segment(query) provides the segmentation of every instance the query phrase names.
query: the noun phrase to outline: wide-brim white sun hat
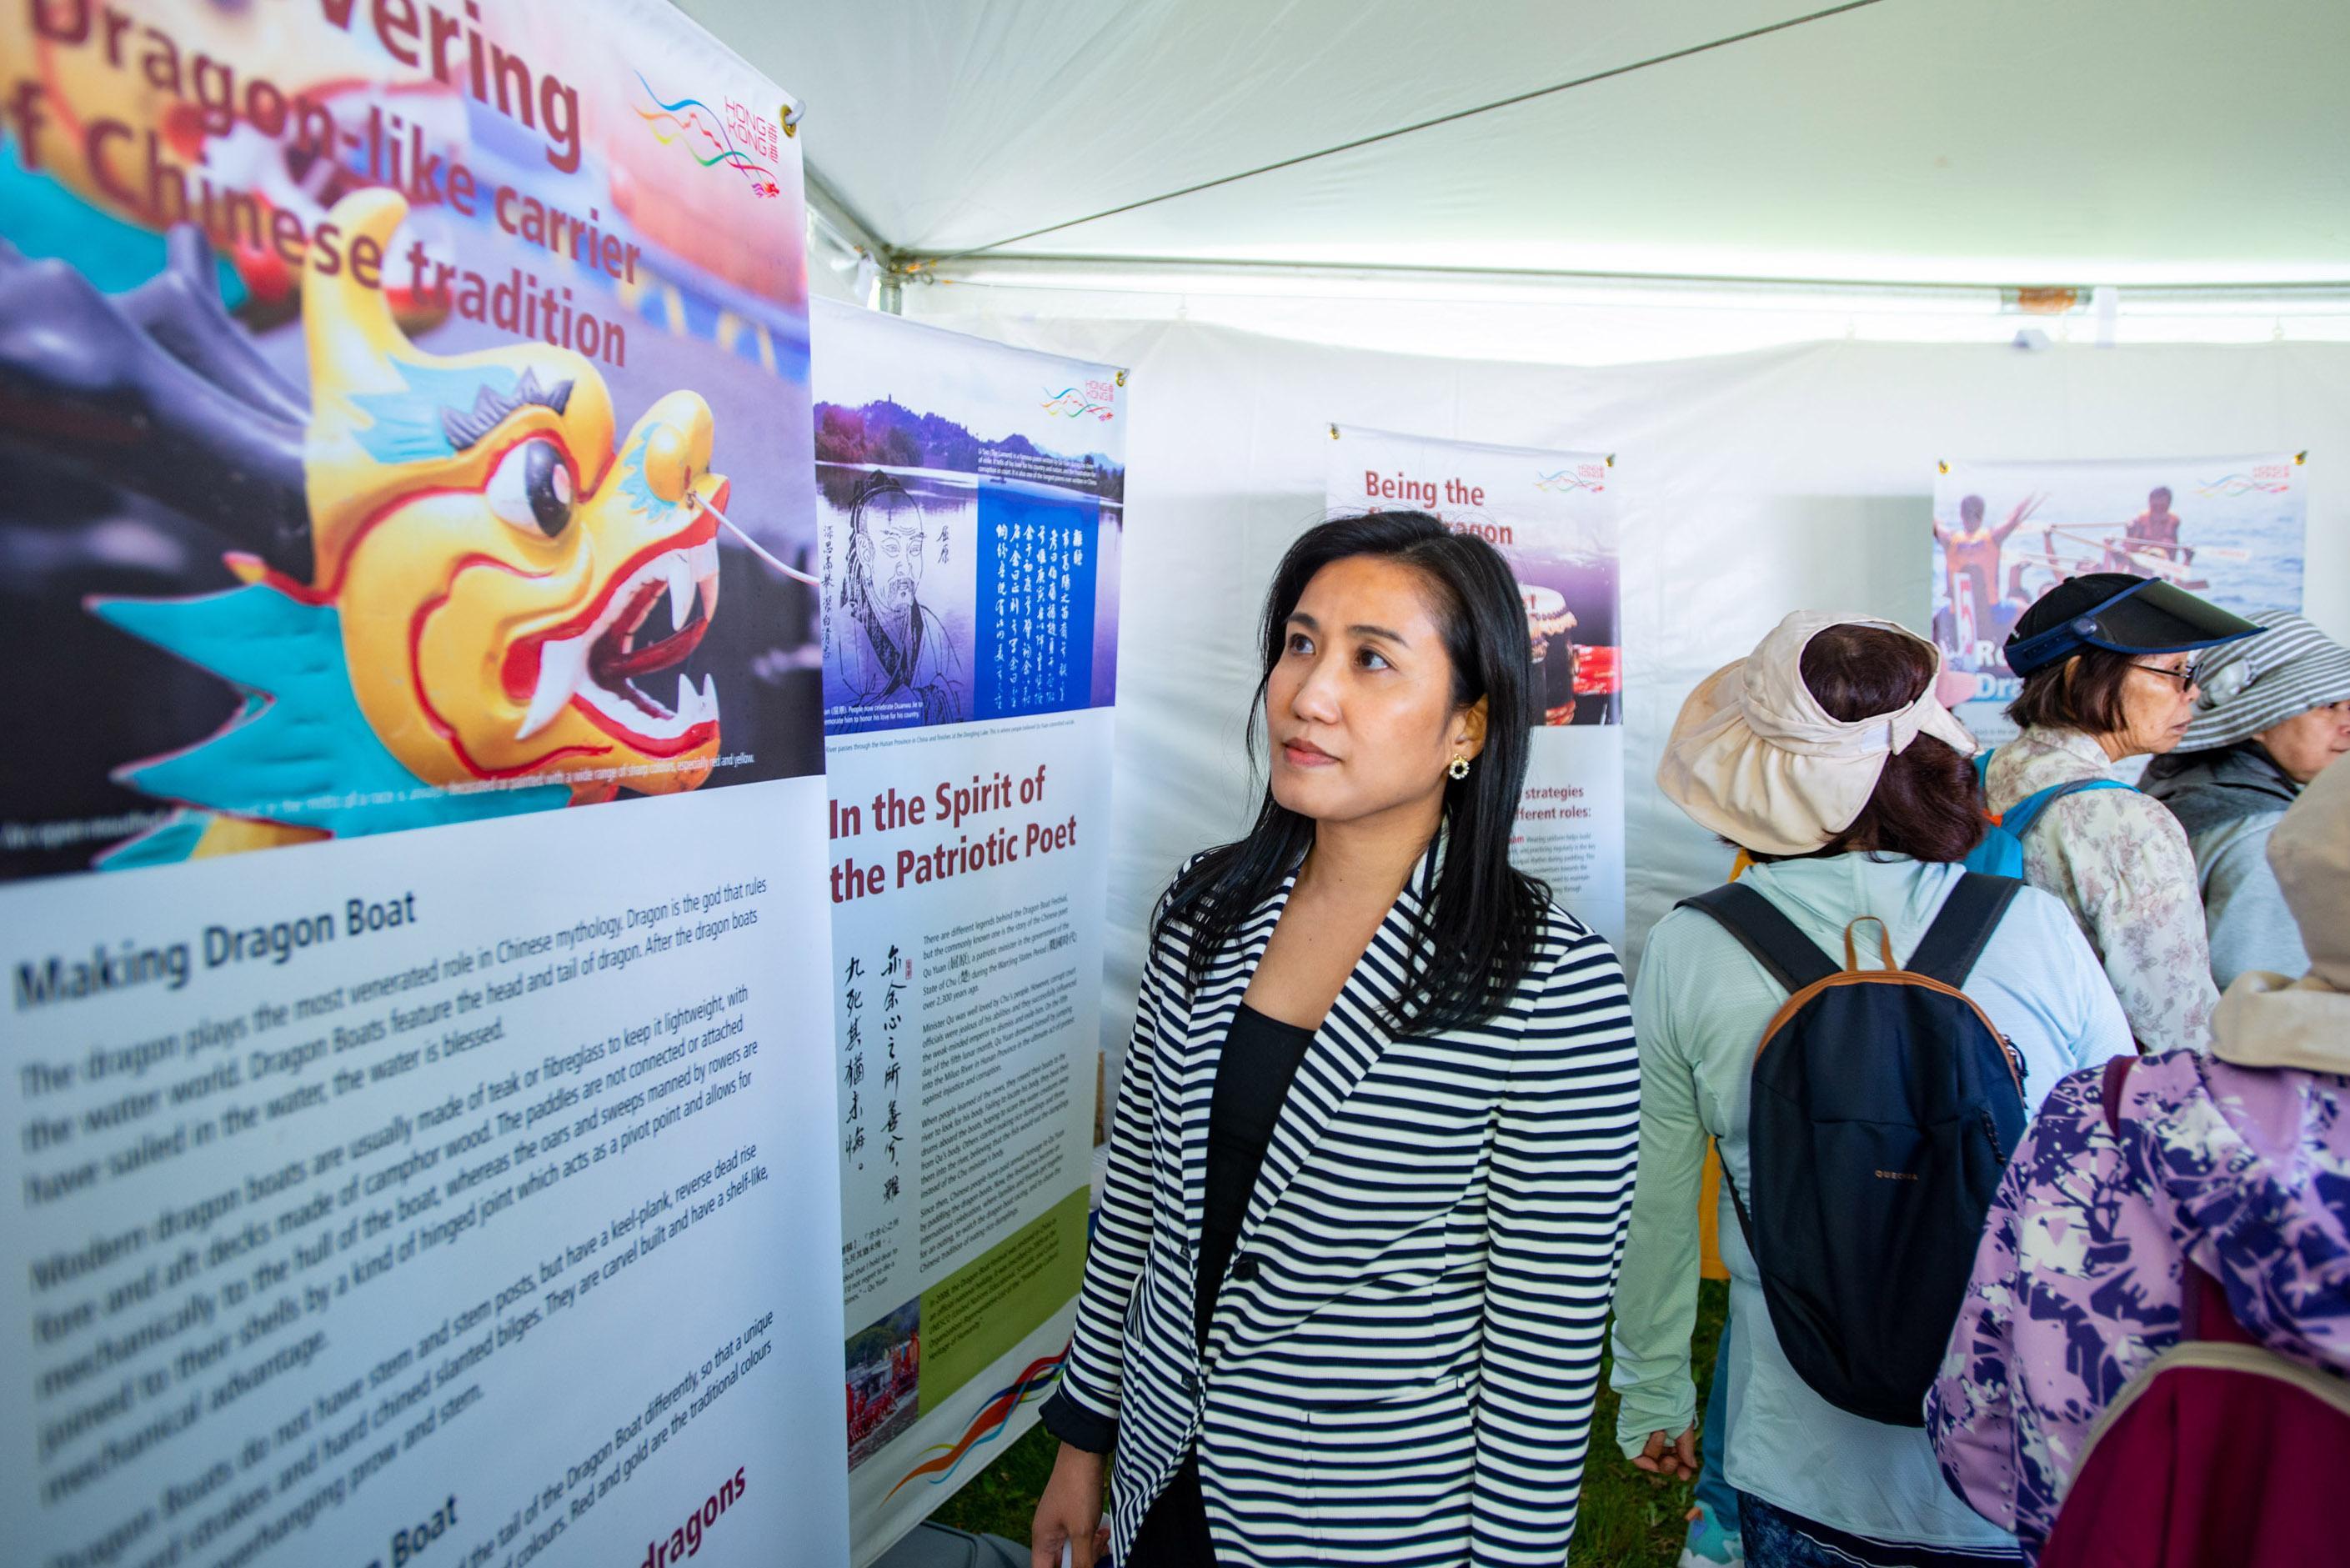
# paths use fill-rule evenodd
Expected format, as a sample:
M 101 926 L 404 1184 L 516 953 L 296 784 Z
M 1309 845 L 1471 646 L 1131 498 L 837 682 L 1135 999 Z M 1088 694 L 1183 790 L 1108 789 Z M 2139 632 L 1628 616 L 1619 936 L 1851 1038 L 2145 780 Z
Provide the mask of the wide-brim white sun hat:
M 1673 727 L 1656 776 L 1661 791 L 1699 824 L 1750 852 L 1778 856 L 1811 855 L 1851 824 L 1869 802 L 1888 757 L 1905 751 L 1919 733 L 1931 734 L 1969 757 L 1979 749 L 1975 739 L 1935 697 L 1936 680 L 1929 679 L 1918 698 L 1899 711 L 1846 722 L 1826 713 L 1802 679 L 1801 657 L 1813 638 L 1833 626 L 1856 625 L 1885 629 L 1914 640 L 1930 653 L 1939 677 L 1942 654 L 1931 641 L 1895 623 L 1868 616 L 1804 611 L 1787 616 L 1750 654 L 1709 676 L 1686 701 Z

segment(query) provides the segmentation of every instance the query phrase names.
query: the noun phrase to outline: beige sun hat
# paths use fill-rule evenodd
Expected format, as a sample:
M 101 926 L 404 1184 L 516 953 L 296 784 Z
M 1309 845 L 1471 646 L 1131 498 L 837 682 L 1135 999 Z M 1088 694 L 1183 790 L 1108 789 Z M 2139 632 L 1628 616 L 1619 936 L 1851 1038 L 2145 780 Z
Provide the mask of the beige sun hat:
M 1708 677 L 1684 703 L 1664 751 L 1656 779 L 1664 794 L 1698 823 L 1752 853 L 1784 856 L 1813 854 L 1854 821 L 1870 800 L 1887 758 L 1905 751 L 1919 733 L 1931 734 L 1968 756 L 1979 749 L 1973 737 L 1934 696 L 1936 681 L 1929 680 L 1918 699 L 1898 711 L 1855 721 L 1841 721 L 1825 712 L 1801 678 L 1801 656 L 1814 637 L 1833 626 L 1856 625 L 1893 631 L 1930 650 L 1939 674 L 1941 653 L 1931 641 L 1893 622 L 1870 616 L 1804 611 L 1787 616 L 1749 655 Z

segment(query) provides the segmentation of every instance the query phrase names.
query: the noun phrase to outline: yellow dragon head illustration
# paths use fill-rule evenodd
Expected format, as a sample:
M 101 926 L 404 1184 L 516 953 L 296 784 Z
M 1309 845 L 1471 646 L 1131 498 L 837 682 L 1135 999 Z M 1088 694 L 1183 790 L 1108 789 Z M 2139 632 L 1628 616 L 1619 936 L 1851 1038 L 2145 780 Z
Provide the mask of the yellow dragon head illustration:
M 715 680 L 696 685 L 678 671 L 707 629 L 718 598 L 717 517 L 727 503 L 727 481 L 711 471 L 712 414 L 699 394 L 677 390 L 655 402 L 615 450 L 611 396 L 591 363 L 574 352 L 534 343 L 440 358 L 409 342 L 379 290 L 313 259 L 303 309 L 314 404 L 306 472 L 317 565 L 310 590 L 338 606 L 352 690 L 378 739 L 419 779 L 447 787 L 515 779 L 570 783 L 575 801 L 608 797 L 620 781 L 645 794 L 690 790 L 706 779 L 719 743 Z M 405 210 L 398 195 L 376 190 L 347 196 L 335 210 L 345 233 L 388 244 Z M 667 630 L 648 638 L 646 624 L 665 603 Z
M 683 674 L 718 605 L 717 528 L 729 485 L 710 469 L 713 418 L 700 395 L 679 390 L 658 400 L 615 448 L 611 394 L 591 363 L 576 353 L 533 342 L 444 358 L 411 343 L 380 292 L 314 252 L 302 297 L 312 395 L 299 471 L 309 524 L 307 580 L 239 553 L 227 557 L 244 587 L 187 598 L 93 598 L 92 614 L 213 673 L 243 691 L 244 702 L 218 732 L 190 747 L 116 768 L 116 780 L 183 809 L 99 858 L 109 868 L 161 863 L 319 837 L 392 831 L 610 799 L 622 786 L 650 794 L 692 790 L 708 778 L 721 741 L 716 680 Z M 373 190 L 348 195 L 332 210 L 343 234 L 387 245 L 405 210 L 398 195 Z

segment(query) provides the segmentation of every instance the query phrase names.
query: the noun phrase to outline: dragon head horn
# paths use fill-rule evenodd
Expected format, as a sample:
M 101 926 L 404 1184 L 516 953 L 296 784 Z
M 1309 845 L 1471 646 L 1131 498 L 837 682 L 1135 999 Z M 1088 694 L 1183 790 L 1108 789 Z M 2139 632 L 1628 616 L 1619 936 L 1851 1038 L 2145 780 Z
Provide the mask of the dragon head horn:
M 402 330 L 383 291 L 384 272 L 401 264 L 391 248 L 409 205 L 400 195 L 380 188 L 352 192 L 336 202 L 323 229 L 339 231 L 339 244 L 312 239 L 306 259 L 302 310 L 312 405 L 305 481 L 311 511 L 316 586 L 332 588 L 361 523 L 375 502 L 377 487 L 360 477 L 394 456 L 386 444 L 397 439 L 385 419 L 409 389 L 413 368 L 430 361 Z
M 348 419 L 358 412 L 347 403 L 352 392 L 398 390 L 401 380 L 390 360 L 416 358 L 416 351 L 397 322 L 382 287 L 382 271 L 399 263 L 392 251 L 394 234 L 409 211 L 405 200 L 392 192 L 378 188 L 355 192 L 338 202 L 330 214 L 343 239 L 339 246 L 314 240 L 308 248 L 304 286 L 305 337 L 312 384 L 314 421 L 334 412 Z M 373 284 L 360 277 L 360 262 L 369 262 Z

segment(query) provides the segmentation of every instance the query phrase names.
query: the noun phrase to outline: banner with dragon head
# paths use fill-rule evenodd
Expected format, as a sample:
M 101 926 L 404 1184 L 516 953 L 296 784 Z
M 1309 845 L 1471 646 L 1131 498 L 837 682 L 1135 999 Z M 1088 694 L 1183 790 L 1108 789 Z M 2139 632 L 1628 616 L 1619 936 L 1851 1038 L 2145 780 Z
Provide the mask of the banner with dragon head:
M 109 856 L 109 865 L 348 832 L 364 832 L 611 798 L 622 784 L 648 794 L 694 788 L 708 778 L 722 732 L 714 680 L 678 673 L 710 627 L 719 586 L 716 512 L 727 500 L 727 482 L 711 470 L 713 415 L 695 392 L 664 396 L 616 443 L 612 398 L 594 366 L 575 353 L 532 343 L 442 358 L 409 341 L 384 296 L 344 273 L 309 280 L 303 302 L 313 399 L 304 466 L 311 524 L 312 572 L 296 581 L 247 554 L 229 557 L 244 587 L 197 598 L 96 600 L 98 616 L 223 677 L 252 696 L 218 732 L 191 747 L 125 766 L 120 775 L 142 792 L 196 808 Z M 348 233 L 389 241 L 406 207 L 397 195 L 372 191 L 348 196 L 335 210 Z M 648 631 L 657 606 L 668 611 L 664 628 Z

